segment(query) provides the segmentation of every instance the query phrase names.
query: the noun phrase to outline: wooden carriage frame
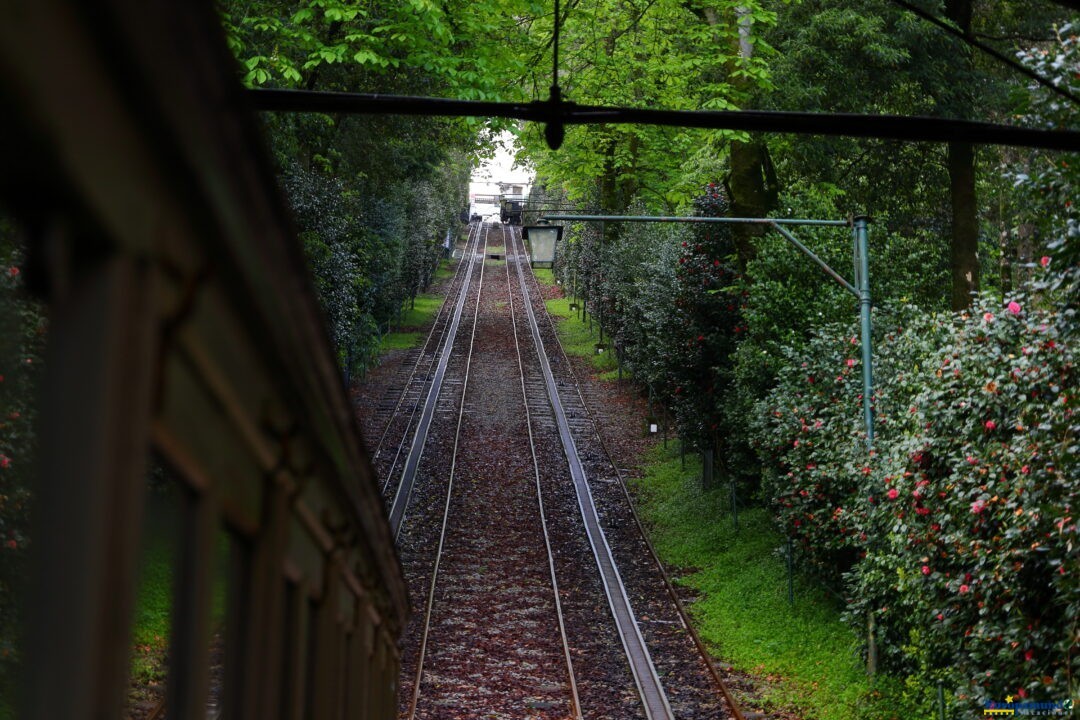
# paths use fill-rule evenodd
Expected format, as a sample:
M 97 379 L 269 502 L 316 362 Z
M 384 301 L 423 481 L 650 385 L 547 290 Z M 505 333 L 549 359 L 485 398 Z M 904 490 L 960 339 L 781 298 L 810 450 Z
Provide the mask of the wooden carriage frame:
M 0 33 L 0 200 L 27 228 L 30 253 L 26 275 L 49 304 L 50 326 L 39 432 L 41 446 L 20 717 L 44 720 L 119 717 L 127 694 L 131 628 L 148 454 L 153 451 L 171 468 L 183 499 L 171 634 L 167 713 L 172 720 L 206 718 L 213 568 L 222 527 L 230 539 L 223 693 L 225 718 L 389 718 L 395 714 L 400 635 L 406 620 L 408 598 L 370 463 L 364 453 L 301 251 L 211 2 L 15 0 L 4 4 Z

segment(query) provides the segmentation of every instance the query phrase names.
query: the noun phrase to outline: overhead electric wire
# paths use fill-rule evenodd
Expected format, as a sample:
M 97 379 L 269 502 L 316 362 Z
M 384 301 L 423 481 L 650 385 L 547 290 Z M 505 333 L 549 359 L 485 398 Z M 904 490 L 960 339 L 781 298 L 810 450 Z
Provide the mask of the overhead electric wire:
M 890 0 L 895 4 L 929 22 L 946 32 L 960 39 L 965 43 L 974 47 L 993 57 L 1011 68 L 1033 80 L 1040 85 L 1080 106 L 1080 98 L 1069 91 L 1056 85 L 1051 81 L 1002 53 L 991 46 L 980 41 L 973 36 L 942 20 L 931 13 L 906 0 Z M 1070 6 L 1080 6 L 1080 2 L 1074 5 L 1070 2 Z
M 738 111 L 685 111 L 579 105 L 557 99 L 520 103 L 487 102 L 425 97 L 270 89 L 250 89 L 246 93 L 254 109 L 265 111 L 437 116 L 503 117 L 562 125 L 587 124 L 639 124 L 680 127 L 881 138 L 910 141 L 947 142 L 952 141 L 1073 151 L 1080 151 L 1080 132 L 1069 130 L 1045 130 L 974 121 L 913 116 L 744 110 Z

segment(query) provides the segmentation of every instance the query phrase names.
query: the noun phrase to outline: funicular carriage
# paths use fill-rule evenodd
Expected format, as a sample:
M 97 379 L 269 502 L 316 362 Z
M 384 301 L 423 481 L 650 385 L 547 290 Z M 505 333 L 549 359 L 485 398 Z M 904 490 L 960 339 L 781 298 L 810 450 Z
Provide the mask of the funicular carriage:
M 0 202 L 28 231 L 26 277 L 48 303 L 49 325 L 39 429 L 40 453 L 19 717 L 31 720 L 122 717 L 127 689 L 148 454 L 152 452 L 171 469 L 180 520 L 177 531 L 165 715 L 172 720 L 206 718 L 212 685 L 219 685 L 221 716 L 251 720 L 394 717 L 400 638 L 408 610 L 407 594 L 371 466 L 364 452 L 294 232 L 212 3 L 103 0 L 91 7 L 68 0 L 22 2 L 0 22 L 0 152 Z M 217 585 L 226 607 L 220 678 L 211 682 L 211 617 Z M 222 579 L 217 574 L 221 538 L 228 543 Z
M 500 219 L 503 224 L 516 225 L 521 225 L 524 205 L 524 198 L 520 195 L 502 195 L 500 198 Z

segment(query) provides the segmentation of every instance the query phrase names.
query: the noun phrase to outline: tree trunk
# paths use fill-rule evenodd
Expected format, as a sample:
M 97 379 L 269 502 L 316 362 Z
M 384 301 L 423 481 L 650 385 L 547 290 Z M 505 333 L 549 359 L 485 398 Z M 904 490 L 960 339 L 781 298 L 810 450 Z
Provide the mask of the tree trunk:
M 714 465 L 715 452 L 712 446 L 702 449 L 702 490 L 706 491 L 710 490 L 715 486 Z
M 764 142 L 754 139 L 747 143 L 733 140 L 730 150 L 730 171 L 726 184 L 731 203 L 731 214 L 735 217 L 763 217 L 776 206 L 775 180 L 770 178 L 771 166 Z M 765 233 L 767 227 L 757 224 L 739 224 L 732 227 L 740 269 L 745 270 L 746 265 L 754 256 L 756 252 L 754 241 Z
M 950 181 L 952 220 L 952 240 L 950 250 L 950 263 L 952 274 L 951 304 L 954 310 L 964 310 L 971 306 L 974 293 L 980 290 L 980 266 L 978 256 L 978 234 L 975 155 L 973 146 L 969 143 L 949 142 L 948 147 L 948 166 Z M 946 0 L 946 15 L 965 33 L 971 32 L 973 0 Z M 960 83 L 953 100 L 955 114 L 966 119 L 970 114 L 972 103 L 970 83 Z M 963 62 L 970 75 L 973 65 L 973 60 L 970 52 L 965 52 Z
M 965 310 L 972 304 L 972 293 L 978 292 L 980 285 L 980 266 L 978 256 L 978 223 L 976 214 L 975 171 L 974 148 L 970 143 L 950 142 L 948 148 L 948 165 L 950 180 L 952 215 L 951 265 L 952 273 L 952 310 Z
M 752 138 L 749 142 L 733 141 L 730 148 L 730 171 L 726 181 L 726 187 L 731 203 L 731 214 L 736 217 L 762 217 L 775 207 L 776 199 L 775 177 L 764 141 L 759 138 Z M 756 255 L 755 240 L 766 232 L 765 226 L 753 224 L 745 225 L 739 224 L 732 228 L 740 270 L 745 270 L 747 263 Z M 750 41 L 752 20 L 746 7 L 735 7 L 735 19 L 738 29 L 735 39 L 735 56 L 744 60 L 751 59 L 754 47 Z M 741 94 L 749 95 L 752 91 L 745 78 L 735 78 L 733 71 L 731 81 Z M 711 24 L 716 24 L 717 16 L 713 13 L 707 16 Z

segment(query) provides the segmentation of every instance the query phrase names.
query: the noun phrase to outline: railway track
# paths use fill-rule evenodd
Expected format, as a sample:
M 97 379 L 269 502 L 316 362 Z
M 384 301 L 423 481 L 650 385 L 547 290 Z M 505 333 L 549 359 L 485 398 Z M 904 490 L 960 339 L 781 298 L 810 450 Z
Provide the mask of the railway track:
M 536 455 L 507 454 L 505 462 L 495 464 L 485 443 L 462 443 L 463 438 L 502 436 L 516 439 L 531 433 L 523 394 L 515 403 L 512 394 L 491 394 L 487 387 L 521 385 L 521 354 L 517 341 L 515 303 L 504 262 L 500 278 L 499 267 L 482 268 L 477 290 L 478 303 L 466 350 L 462 392 L 449 453 L 449 470 L 436 547 L 421 621 L 406 718 L 430 718 L 467 711 L 470 716 L 581 718 L 573 666 L 565 631 L 542 502 L 538 494 Z M 512 626 L 515 635 L 511 644 L 503 635 Z M 499 522 L 492 522 L 491 508 L 499 508 Z
M 400 481 L 399 466 L 405 453 L 406 444 L 403 439 L 415 434 L 417 415 L 425 399 L 430 395 L 435 373 L 440 361 L 453 337 L 450 330 L 459 307 L 449 299 L 463 297 L 475 266 L 474 261 L 483 230 L 481 223 L 473 223 L 470 228 L 462 258 L 456 268 L 444 301 L 421 347 L 410 351 L 400 366 L 400 371 L 382 394 L 375 411 L 375 423 L 383 428 L 372 452 L 372 459 L 384 481 L 382 488 L 385 499 L 390 503 L 400 484 L 392 483 L 395 478 Z M 389 439 L 393 445 L 386 445 Z
M 595 409 L 602 406 L 603 400 L 589 384 L 579 382 L 558 338 L 554 323 L 544 308 L 541 291 L 534 275 L 522 273 L 531 280 L 537 314 L 544 319 L 538 326 L 555 369 L 557 393 L 571 420 L 567 425 L 577 444 L 595 500 L 605 509 L 601 514 L 601 522 L 614 547 L 617 564 L 623 571 L 632 595 L 637 598 L 648 621 L 640 624 L 648 646 L 658 649 L 657 661 L 662 677 L 682 677 L 682 682 L 668 685 L 676 717 L 727 717 L 743 720 L 743 715 L 700 638 L 694 630 L 681 599 L 641 524 L 626 484 L 624 474 L 603 439 Z M 687 656 L 697 658 L 697 667 L 687 667 Z M 718 692 L 723 702 L 712 702 L 708 697 Z
M 523 267 L 526 256 L 516 229 L 512 226 L 509 230 L 510 242 L 507 247 L 514 247 L 516 272 L 525 304 L 532 340 L 543 371 L 543 384 L 567 463 L 592 556 L 596 563 L 605 595 L 618 632 L 619 640 L 625 653 L 647 718 L 654 720 L 674 718 L 668 698 L 640 629 L 631 603 L 603 528 L 575 439 L 571 419 L 581 433 L 586 415 L 571 411 L 564 404 L 565 384 L 556 381 L 537 319 Z
M 421 358 L 428 357 L 427 370 L 422 376 L 417 372 L 418 362 L 406 384 L 407 391 L 402 393 L 400 404 L 405 404 L 411 389 L 415 395 L 410 407 L 406 427 L 387 473 L 387 479 L 383 489 L 386 494 L 399 466 L 401 471 L 389 509 L 389 520 L 392 533 L 397 537 L 407 508 L 433 419 L 442 391 L 442 387 L 453 352 L 458 330 L 474 274 L 479 273 L 482 284 L 483 262 L 478 263 L 476 250 L 483 232 L 486 248 L 486 230 L 479 223 L 470 234 L 470 238 L 451 289 L 457 291 L 457 298 L 452 311 L 446 301 L 425 342 L 425 349 L 432 345 L 431 352 L 421 352 Z M 402 459 L 402 451 L 411 433 L 412 441 Z M 417 417 L 421 396 L 425 397 L 422 408 Z M 437 342 L 432 346 L 433 337 Z
M 430 333 L 426 344 L 438 346 L 437 361 L 422 363 L 413 359 L 412 382 L 427 378 L 423 403 L 413 397 L 398 401 L 410 414 L 409 429 L 395 453 L 403 470 L 390 510 L 414 609 L 423 609 L 408 632 L 402 662 L 400 716 L 407 719 L 452 717 L 637 718 L 739 718 L 726 710 L 694 656 L 681 619 L 666 597 L 667 614 L 642 586 L 656 579 L 640 567 L 649 557 L 642 539 L 615 526 L 626 513 L 608 496 L 625 490 L 602 443 L 549 321 L 539 320 L 544 306 L 514 227 L 475 227 L 455 285 L 441 339 Z M 502 232 L 506 259 L 498 274 L 483 258 L 491 232 Z M 693 673 L 693 692 L 681 687 Z M 683 660 L 670 659 L 673 643 Z M 631 568 L 627 582 L 619 573 L 624 566 Z M 637 618 L 630 599 L 644 608 Z M 649 648 L 662 650 L 655 663 Z

